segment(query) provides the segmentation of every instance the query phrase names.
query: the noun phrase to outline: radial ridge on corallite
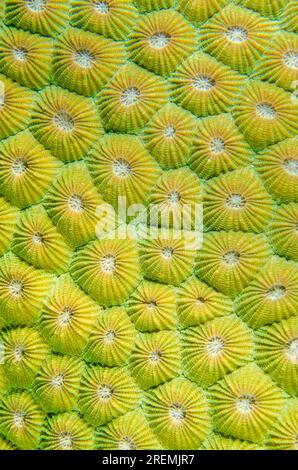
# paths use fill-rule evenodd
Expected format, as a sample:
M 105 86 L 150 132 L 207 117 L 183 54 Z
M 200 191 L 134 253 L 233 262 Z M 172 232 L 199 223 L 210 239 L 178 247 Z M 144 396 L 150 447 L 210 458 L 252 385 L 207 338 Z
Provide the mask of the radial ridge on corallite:
M 282 27 L 287 30 L 293 32 L 298 32 L 297 18 L 298 10 L 298 2 L 295 0 L 290 0 L 285 7 L 282 13 L 280 18 L 281 24 Z
M 200 40 L 205 51 L 232 68 L 242 73 L 249 74 L 254 66 L 261 56 L 265 48 L 271 41 L 273 35 L 277 29 L 274 23 L 263 17 L 258 14 L 235 5 L 229 4 L 225 8 L 203 24 L 200 30 Z
M 142 389 L 146 389 L 155 387 L 177 376 L 180 371 L 180 349 L 178 339 L 175 333 L 168 331 L 159 331 L 159 332 L 140 334 L 136 339 L 135 345 L 131 355 L 129 367 L 131 374 Z
M 257 11 L 265 16 L 267 16 L 271 18 L 275 18 L 279 16 L 279 15 L 286 6 L 288 2 L 288 0 L 269 0 L 271 1 L 265 0 L 240 0 L 240 4 L 250 9 Z
M 18 215 L 18 209 L 6 201 L 4 198 L 0 197 L 0 257 L 8 250 L 11 244 L 16 226 L 17 219 Z
M 214 433 L 208 438 L 204 442 L 202 446 L 202 450 L 211 450 L 216 451 L 233 450 L 240 451 L 240 450 L 244 451 L 253 450 L 260 450 L 259 446 L 248 441 L 244 441 L 242 440 L 229 437 L 225 437 L 218 433 Z
M 66 25 L 68 20 L 69 0 L 6 0 L 5 19 L 5 24 L 12 25 L 25 30 L 29 30 L 34 33 L 38 33 L 44 36 L 54 36 L 62 30 Z
M 182 378 L 176 378 L 149 391 L 145 399 L 145 413 L 150 425 L 159 439 L 164 449 L 191 449 L 198 448 L 206 436 L 211 426 L 206 397 L 200 389 L 194 383 Z
M 258 443 L 262 442 L 269 428 L 274 422 L 282 408 L 285 402 L 285 394 L 272 382 L 268 376 L 264 373 L 254 364 L 249 364 L 228 375 L 212 387 L 209 391 L 209 402 L 213 412 L 213 418 L 216 430 L 228 436 Z
M 179 64 L 193 52 L 195 51 L 197 42 L 197 36 L 195 28 L 177 12 L 172 10 L 161 10 L 141 16 L 134 26 L 129 36 L 128 49 L 130 59 L 141 66 L 161 75 L 168 75 L 176 69 Z
M 136 408 L 139 402 L 140 396 L 139 390 L 136 384 L 130 375 L 124 370 L 120 368 L 106 368 L 92 365 L 86 368 L 82 378 L 79 400 L 79 409 L 87 422 L 95 427 L 103 425 L 115 418 L 128 412 Z
M 224 7 L 228 0 L 178 0 L 177 8 L 183 15 L 197 26 L 201 23 L 205 22 L 206 20 Z
M 97 101 L 101 117 L 106 130 L 127 133 L 137 133 L 162 106 L 166 104 L 168 96 L 168 86 L 166 81 L 150 72 L 132 63 L 128 63 L 122 66 L 107 85 L 105 89 L 100 91 L 97 96 Z
M 196 126 L 196 122 L 194 116 L 190 113 L 184 110 L 173 103 L 168 103 L 157 112 L 148 123 L 144 129 L 143 134 L 143 139 L 147 148 L 152 155 L 163 169 L 169 169 L 184 166 L 186 163 L 190 145 L 192 141 Z
M 76 94 L 55 86 L 49 86 L 42 90 L 35 103 L 30 126 L 30 129 L 38 141 L 45 147 L 50 150 L 53 155 L 65 162 L 67 162 L 81 159 L 94 143 L 103 133 L 96 108 L 92 101 Z
M 125 59 L 125 51 L 122 44 L 108 39 L 99 37 L 92 33 L 73 28 L 69 28 L 59 39 L 55 47 L 55 57 L 53 63 L 53 74 L 55 82 L 60 86 L 84 95 L 89 96 L 93 95 L 100 90 L 103 85 L 105 85 Z
M 203 325 L 183 330 L 182 343 L 182 360 L 183 370 L 186 376 L 197 383 L 202 387 L 207 388 L 230 372 L 253 359 L 253 337 L 251 332 L 243 322 L 234 316 L 225 317 L 217 318 L 207 322 Z
M 190 150 L 190 155 L 188 161 L 192 170 L 196 172 L 199 177 L 207 179 L 237 168 L 247 166 L 251 160 L 251 151 L 249 146 L 229 115 L 227 114 L 221 114 L 221 115 L 203 118 L 198 123 L 193 141 Z
M 279 386 L 291 395 L 297 396 L 298 392 L 298 326 L 296 317 L 293 317 L 262 328 L 257 331 L 256 342 L 256 361 L 272 378 Z
M 70 20 L 72 25 L 79 27 L 85 30 L 89 30 L 98 34 L 120 40 L 125 39 L 128 33 L 135 22 L 137 17 L 137 11 L 131 0 L 73 0 L 70 11 Z
M 213 115 L 229 111 L 244 81 L 243 77 L 229 67 L 221 63 L 209 55 L 202 52 L 197 52 L 181 64 L 173 74 L 171 78 L 171 96 L 174 101 L 197 116 L 202 116 Z
M 113 420 L 105 426 L 98 428 L 96 435 L 97 448 L 105 450 L 138 450 L 159 449 L 160 445 L 153 432 L 150 428 L 143 414 L 139 409 L 128 413 Z
M 296 399 L 289 402 L 288 406 L 279 414 L 276 420 L 271 428 L 266 440 L 266 448 L 270 450 L 297 450 L 298 447 L 297 442 L 298 411 L 298 400 Z
M 155 282 L 144 280 L 131 295 L 128 301 L 127 312 L 138 331 L 145 332 L 150 332 L 164 330 L 170 330 L 175 328 L 176 320 L 176 297 L 175 290 L 170 286 L 169 286 Z
M 136 332 L 135 329 L 123 307 L 112 307 L 103 311 L 97 316 L 96 323 L 92 326 L 92 330 L 85 348 L 83 355 L 84 359 L 88 362 L 94 363 L 98 363 L 104 366 L 112 367 L 117 366 L 122 366 L 128 362 L 131 358 L 131 353 L 134 345 Z
M 0 68 L 1 72 L 23 85 L 35 89 L 39 89 L 48 84 L 52 61 L 53 43 L 51 39 L 14 28 L 3 28 L 0 32 Z
M 67 355 L 80 355 L 87 344 L 89 336 L 94 328 L 101 309 L 91 298 L 84 294 L 67 273 L 57 279 L 53 287 L 44 303 L 40 317 L 38 327 L 46 342 L 50 345 L 54 352 Z

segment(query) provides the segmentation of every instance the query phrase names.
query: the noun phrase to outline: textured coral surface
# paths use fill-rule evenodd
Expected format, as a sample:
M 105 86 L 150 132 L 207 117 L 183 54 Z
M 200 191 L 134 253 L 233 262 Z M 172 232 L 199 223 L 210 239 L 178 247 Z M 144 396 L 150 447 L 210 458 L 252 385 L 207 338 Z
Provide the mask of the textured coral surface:
M 298 1 L 277 0 L 1 0 L 0 11 L 0 450 L 27 449 L 63 450 L 112 449 L 193 449 L 212 450 L 298 449 L 298 20 Z M 180 231 L 176 222 L 188 207 L 188 231 Z M 152 225 L 151 216 L 155 206 L 161 208 Z M 129 210 L 123 213 L 121 203 L 124 199 Z M 143 213 L 135 212 L 136 204 L 142 205 Z M 154 229 L 146 236 L 148 226 Z

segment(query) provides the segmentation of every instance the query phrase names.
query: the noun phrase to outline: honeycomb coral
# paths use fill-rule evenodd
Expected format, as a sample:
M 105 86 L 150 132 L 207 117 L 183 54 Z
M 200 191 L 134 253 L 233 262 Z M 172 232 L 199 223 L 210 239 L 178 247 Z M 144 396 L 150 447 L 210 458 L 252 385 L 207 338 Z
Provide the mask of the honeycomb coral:
M 298 449 L 298 2 L 294 0 L 0 0 L 0 450 L 117 451 L 277 450 Z

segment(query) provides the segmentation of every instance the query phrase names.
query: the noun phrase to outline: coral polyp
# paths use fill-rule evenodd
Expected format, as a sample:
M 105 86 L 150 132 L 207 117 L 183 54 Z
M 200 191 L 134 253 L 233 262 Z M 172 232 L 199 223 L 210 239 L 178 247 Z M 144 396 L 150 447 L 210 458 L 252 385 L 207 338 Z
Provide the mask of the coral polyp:
M 16 225 L 18 213 L 18 209 L 7 202 L 4 198 L 0 198 L 0 234 L 1 232 L 0 241 L 0 257 L 7 251 L 10 246 L 13 236 Z
M 174 289 L 168 286 L 155 282 L 144 280 L 131 295 L 128 302 L 127 312 L 137 329 L 143 332 L 150 332 L 174 328 L 176 323 L 176 295 Z
M 272 84 L 256 80 L 251 80 L 241 91 L 233 110 L 233 115 L 236 123 L 248 142 L 254 149 L 259 150 L 293 136 L 297 131 L 298 110 L 289 93 Z M 258 129 L 257 133 L 254 131 Z
M 67 162 L 81 159 L 89 149 L 95 142 L 98 137 L 102 135 L 103 131 L 98 119 L 97 111 L 92 101 L 58 87 L 51 86 L 44 89 L 39 95 L 36 101 L 32 116 L 30 128 L 36 139 L 54 155 L 63 161 Z
M 133 29 L 129 36 L 128 49 L 130 57 L 136 63 L 158 74 L 164 75 L 168 75 L 176 69 L 179 64 L 193 52 L 195 51 L 197 41 L 195 28 L 179 14 L 172 10 L 163 10 L 150 13 L 141 17 Z
M 100 91 L 97 98 L 100 114 L 106 130 L 127 133 L 137 133 L 162 106 L 166 103 L 168 95 L 167 90 L 167 83 L 162 79 L 134 64 L 128 63 L 120 68 L 108 84 L 105 89 Z
M 296 19 L 297 18 L 298 8 L 298 2 L 295 0 L 290 0 L 285 7 L 280 17 L 281 24 L 283 28 L 289 31 L 298 33 L 298 27 Z
M 258 60 L 269 43 L 276 29 L 275 24 L 269 21 L 261 16 L 243 8 L 230 4 L 219 13 L 214 16 L 201 27 L 200 36 L 204 50 L 232 68 L 242 73 L 250 73 L 254 65 Z
M 70 271 L 75 281 L 92 297 L 101 304 L 107 306 L 117 305 L 126 300 L 129 295 L 137 285 L 139 277 L 139 264 L 135 244 L 132 240 L 102 239 L 91 243 L 77 253 L 71 265 Z
M 213 417 L 216 429 L 225 435 L 258 443 L 262 441 L 267 433 L 269 427 L 273 424 L 285 401 L 285 394 L 254 364 L 250 364 L 233 372 L 213 386 L 210 390 L 210 402 L 213 409 Z
M 178 10 L 187 18 L 192 22 L 197 25 L 206 21 L 209 17 L 213 15 L 224 7 L 228 0 L 179 0 L 178 5 Z
M 198 448 L 206 436 L 210 426 L 210 420 L 206 398 L 200 389 L 193 383 L 185 379 L 178 378 L 170 381 L 148 392 L 145 403 L 145 413 L 152 428 L 158 437 L 164 448 L 169 449 L 189 449 Z
M 0 192 L 10 201 L 21 208 L 31 205 L 40 201 L 50 186 L 58 172 L 61 165 L 59 161 L 50 154 L 32 135 L 29 131 L 25 131 L 3 141 L 0 146 Z
M 181 108 L 172 103 L 168 103 L 154 115 L 145 128 L 143 136 L 146 146 L 152 155 L 163 169 L 169 169 L 183 166 L 186 162 L 196 125 L 196 121 L 192 115 Z
M 237 128 L 228 114 L 222 114 L 217 116 L 203 118 L 199 122 L 197 126 L 195 135 L 188 160 L 191 168 L 196 172 L 199 177 L 208 179 L 239 167 L 245 167 L 250 163 L 251 157 L 251 151 L 249 146 L 246 141 Z
M 172 94 L 174 101 L 197 116 L 204 116 L 217 114 L 228 111 L 231 107 L 238 93 L 239 88 L 243 83 L 243 78 L 239 74 L 210 56 L 202 52 L 198 52 L 182 63 L 173 75 L 171 80 L 172 88 Z
M 293 260 L 297 262 L 298 260 L 298 232 L 297 228 L 298 214 L 298 203 L 291 203 L 282 205 L 276 209 L 268 230 L 268 235 L 277 254 Z
M 125 51 L 121 44 L 105 38 L 101 38 L 91 33 L 82 31 L 74 28 L 70 28 L 60 37 L 55 49 L 55 59 L 53 65 L 53 73 L 55 82 L 60 86 L 84 95 L 89 96 L 94 95 L 111 77 L 124 60 Z
M 48 84 L 51 67 L 53 49 L 52 40 L 14 28 L 4 28 L 0 33 L 0 69 L 4 74 L 18 82 L 22 85 L 35 89 L 39 89 Z
M 72 25 L 115 39 L 125 39 L 130 29 L 134 23 L 137 17 L 137 11 L 130 0 L 73 0 L 70 12 L 71 22 Z
M 278 416 L 272 427 L 266 440 L 266 448 L 270 450 L 297 450 L 297 436 L 298 414 L 298 399 L 290 401 L 288 405 Z

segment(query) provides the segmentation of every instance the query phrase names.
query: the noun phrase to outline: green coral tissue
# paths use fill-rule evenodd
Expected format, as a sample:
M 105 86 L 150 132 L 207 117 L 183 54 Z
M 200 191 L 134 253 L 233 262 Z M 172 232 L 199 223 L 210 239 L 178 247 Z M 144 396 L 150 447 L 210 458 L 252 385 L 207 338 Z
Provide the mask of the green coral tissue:
M 298 0 L 0 0 L 0 450 L 277 450 L 298 449 Z

